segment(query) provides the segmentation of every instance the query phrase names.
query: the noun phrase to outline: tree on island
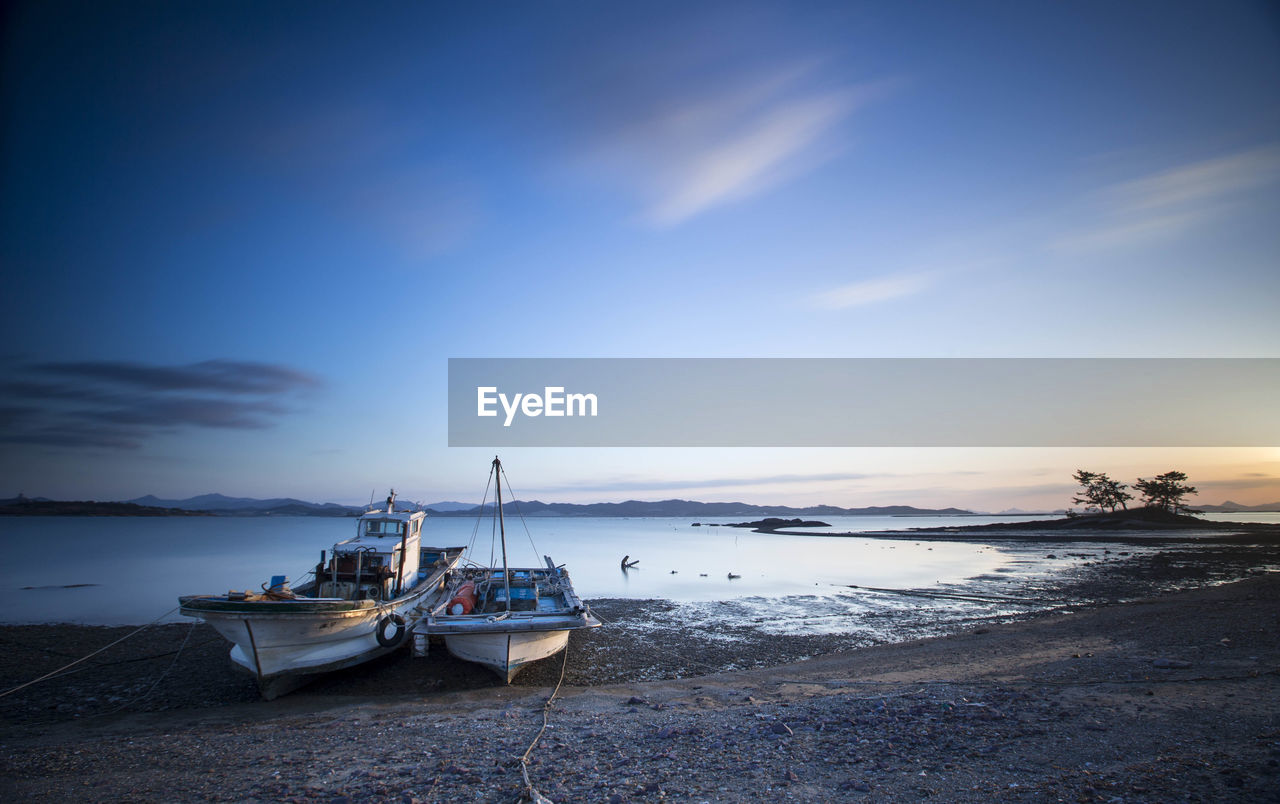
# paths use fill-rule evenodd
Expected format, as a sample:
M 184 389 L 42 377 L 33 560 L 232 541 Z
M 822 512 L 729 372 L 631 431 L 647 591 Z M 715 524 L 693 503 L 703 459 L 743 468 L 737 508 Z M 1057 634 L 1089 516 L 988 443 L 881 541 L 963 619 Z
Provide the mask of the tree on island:
M 1172 470 L 1151 479 L 1139 478 L 1134 487 L 1143 495 L 1146 507 L 1159 508 L 1174 514 L 1181 512 L 1189 514 L 1200 513 L 1185 506 L 1185 498 L 1198 493 L 1196 488 L 1186 485 L 1187 475 L 1183 472 Z
M 1105 508 L 1114 513 L 1118 505 L 1127 511 L 1127 501 L 1133 499 L 1133 495 L 1127 492 L 1128 485 L 1112 479 L 1105 473 L 1096 473 L 1080 469 L 1073 474 L 1073 478 L 1081 485 L 1081 491 L 1073 499 L 1073 503 L 1086 505 L 1086 512 L 1093 506 L 1100 512 Z

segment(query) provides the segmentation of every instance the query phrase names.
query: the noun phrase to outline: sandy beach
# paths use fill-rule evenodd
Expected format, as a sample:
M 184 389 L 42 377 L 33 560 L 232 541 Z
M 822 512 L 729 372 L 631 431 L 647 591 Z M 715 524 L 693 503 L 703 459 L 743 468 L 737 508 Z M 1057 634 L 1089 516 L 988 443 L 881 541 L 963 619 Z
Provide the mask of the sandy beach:
M 607 600 L 592 604 L 616 626 L 574 638 L 564 664 L 565 680 L 529 765 L 531 784 L 553 801 L 905 801 L 1273 801 L 1280 781 L 1280 549 L 1263 544 L 1175 547 L 1147 556 L 1091 562 L 1061 575 L 1053 592 L 1084 604 L 953 626 L 944 635 L 868 647 L 838 635 L 772 636 L 744 631 L 730 640 L 673 622 L 659 629 L 667 602 Z M 544 704 L 562 670 L 559 656 L 540 664 L 510 687 L 437 649 L 425 660 L 398 655 L 331 676 L 270 704 L 259 701 L 251 679 L 230 666 L 226 644 L 205 626 L 168 625 L 149 629 L 70 673 L 0 699 L 0 790 L 9 801 L 75 797 L 97 801 L 514 801 L 525 792 L 518 761 L 542 726 Z M 1 627 L 0 683 L 7 689 L 104 645 L 133 629 L 62 626 Z M 904 622 L 903 634 L 927 632 L 922 623 Z

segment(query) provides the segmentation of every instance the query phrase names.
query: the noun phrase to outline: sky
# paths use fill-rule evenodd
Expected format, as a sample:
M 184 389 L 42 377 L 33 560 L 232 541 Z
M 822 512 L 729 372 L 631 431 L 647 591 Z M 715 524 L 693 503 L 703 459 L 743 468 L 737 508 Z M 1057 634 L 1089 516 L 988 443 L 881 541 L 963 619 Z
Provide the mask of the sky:
M 0 267 L 0 494 L 88 500 L 209 493 L 357 503 L 394 485 L 407 500 L 479 500 L 493 449 L 447 447 L 447 360 L 452 357 L 1280 357 L 1280 14 L 1266 2 L 885 3 L 64 3 L 7 3 L 0 82 Z M 1280 445 L 1224 449 L 508 448 L 503 457 L 520 496 L 570 502 L 681 498 L 787 504 L 954 506 L 985 510 L 1066 506 L 1077 467 L 1129 478 L 1186 470 L 1203 503 L 1280 501 Z

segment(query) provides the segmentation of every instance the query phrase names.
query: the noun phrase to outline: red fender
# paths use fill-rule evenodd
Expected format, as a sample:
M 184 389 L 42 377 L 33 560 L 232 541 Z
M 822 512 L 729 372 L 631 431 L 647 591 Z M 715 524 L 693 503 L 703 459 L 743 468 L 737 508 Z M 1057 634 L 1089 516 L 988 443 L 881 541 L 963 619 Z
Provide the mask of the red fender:
M 468 581 L 458 588 L 447 607 L 446 612 L 452 615 L 461 615 L 470 614 L 476 606 L 476 595 L 474 582 Z

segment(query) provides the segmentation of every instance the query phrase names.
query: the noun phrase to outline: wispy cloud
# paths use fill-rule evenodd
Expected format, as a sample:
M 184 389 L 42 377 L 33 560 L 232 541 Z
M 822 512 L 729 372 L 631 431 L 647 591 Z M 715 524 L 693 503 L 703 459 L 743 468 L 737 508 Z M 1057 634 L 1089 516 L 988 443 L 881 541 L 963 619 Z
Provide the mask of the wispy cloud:
M 1220 199 L 1245 190 L 1268 185 L 1280 179 L 1280 146 L 1272 145 L 1166 170 L 1146 177 L 1116 185 L 1110 190 L 1121 210 L 1131 212 L 1182 208 Z
M 648 219 L 661 226 L 679 224 L 716 206 L 755 195 L 814 164 L 800 165 L 799 160 L 822 136 L 847 115 L 853 106 L 851 97 L 844 92 L 770 105 L 760 111 L 758 116 L 735 131 L 726 134 L 722 140 L 708 139 L 691 145 L 678 170 L 670 171 L 677 177 L 669 181 L 648 211 Z
M 1056 245 L 1068 249 L 1090 249 L 1123 247 L 1177 236 L 1222 214 L 1251 192 L 1280 183 L 1280 146 L 1269 145 L 1175 167 L 1107 187 L 1098 194 L 1099 213 L 1096 225 L 1061 238 Z
M 749 198 L 808 173 L 842 151 L 848 140 L 838 130 L 856 109 L 891 89 L 890 82 L 832 87 L 821 82 L 814 62 L 784 66 L 768 74 L 722 80 L 716 86 L 671 86 L 660 103 L 650 103 L 620 125 L 605 132 L 591 150 L 592 173 L 618 174 L 648 198 L 641 218 L 653 226 L 673 227 L 714 209 Z
M 185 365 L 165 366 L 122 361 L 88 361 L 31 364 L 17 367 L 0 388 L 0 442 L 82 448 L 135 449 L 155 435 L 185 428 L 260 429 L 272 426 L 290 410 L 282 400 L 320 386 L 318 378 L 284 366 L 246 361 L 214 360 Z
M 318 380 L 304 373 L 277 365 L 243 361 L 211 360 L 183 366 L 160 366 L 123 361 L 98 361 L 43 363 L 31 366 L 31 371 L 38 374 L 55 375 L 92 381 L 101 381 L 117 385 L 153 391 L 212 391 L 241 394 L 276 393 L 318 385 Z
M 838 287 L 817 294 L 811 299 L 814 306 L 824 309 L 842 309 L 872 304 L 905 297 L 925 291 L 934 284 L 935 275 L 931 273 L 917 273 L 882 277 L 860 281 Z

